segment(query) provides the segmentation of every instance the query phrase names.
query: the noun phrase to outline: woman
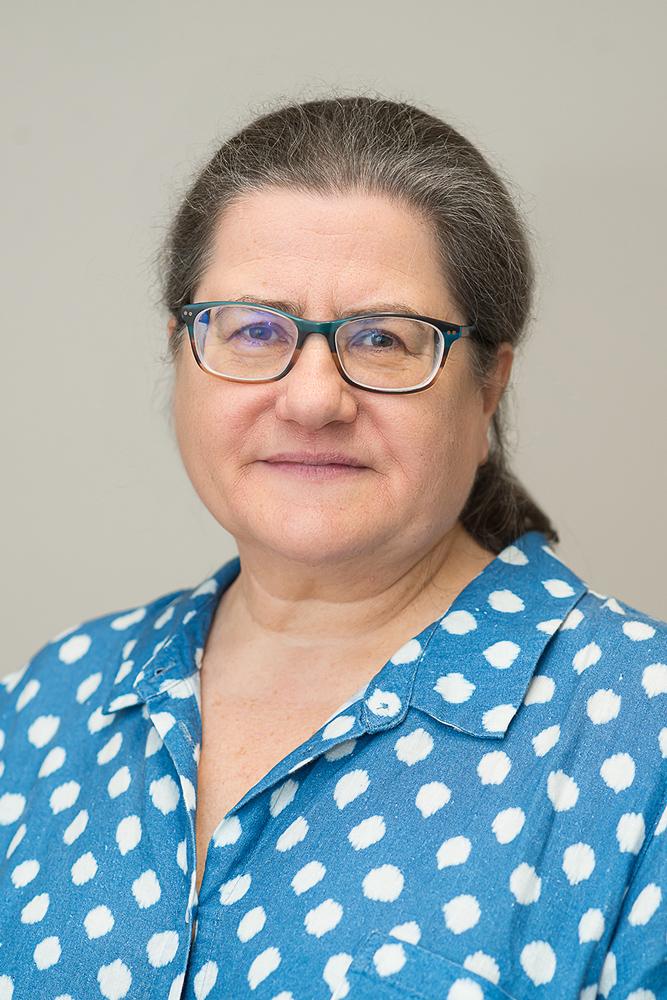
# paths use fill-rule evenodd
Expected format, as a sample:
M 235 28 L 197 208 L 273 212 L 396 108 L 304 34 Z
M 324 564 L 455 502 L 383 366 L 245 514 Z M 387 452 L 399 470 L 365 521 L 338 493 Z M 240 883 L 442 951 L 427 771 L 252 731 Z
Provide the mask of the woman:
M 237 543 L 239 553 L 196 585 L 88 621 L 56 637 L 5 682 L 0 719 L 5 741 L 0 806 L 1 914 L 0 997 L 272 998 L 278 1000 L 389 998 L 654 998 L 666 995 L 663 903 L 666 625 L 590 587 L 555 555 L 558 533 L 506 467 L 501 402 L 530 309 L 533 273 L 525 232 L 505 187 L 478 150 L 449 125 L 410 105 L 357 96 L 285 106 L 256 120 L 223 144 L 198 176 L 173 222 L 163 258 L 169 356 L 174 366 L 173 420 L 182 459 L 199 498 Z

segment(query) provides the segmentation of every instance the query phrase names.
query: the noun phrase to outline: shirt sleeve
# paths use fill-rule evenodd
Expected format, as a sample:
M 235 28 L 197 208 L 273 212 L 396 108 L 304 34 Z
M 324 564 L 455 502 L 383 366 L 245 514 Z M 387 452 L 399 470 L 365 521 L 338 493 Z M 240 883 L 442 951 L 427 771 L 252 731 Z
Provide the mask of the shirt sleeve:
M 667 922 L 665 918 L 665 895 L 667 888 L 667 809 L 666 805 L 639 860 L 625 895 L 620 913 L 602 966 L 597 995 L 616 1000 L 667 1000 Z

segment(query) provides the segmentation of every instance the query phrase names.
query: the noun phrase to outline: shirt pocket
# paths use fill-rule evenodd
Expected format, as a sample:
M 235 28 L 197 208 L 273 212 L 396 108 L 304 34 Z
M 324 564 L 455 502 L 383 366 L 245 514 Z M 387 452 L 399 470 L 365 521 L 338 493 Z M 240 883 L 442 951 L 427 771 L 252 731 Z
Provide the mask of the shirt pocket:
M 442 955 L 415 944 L 401 940 L 384 931 L 373 929 L 368 933 L 354 953 L 346 975 L 332 996 L 331 1000 L 398 1000 L 402 997 L 420 1000 L 518 1000 L 483 977 Z

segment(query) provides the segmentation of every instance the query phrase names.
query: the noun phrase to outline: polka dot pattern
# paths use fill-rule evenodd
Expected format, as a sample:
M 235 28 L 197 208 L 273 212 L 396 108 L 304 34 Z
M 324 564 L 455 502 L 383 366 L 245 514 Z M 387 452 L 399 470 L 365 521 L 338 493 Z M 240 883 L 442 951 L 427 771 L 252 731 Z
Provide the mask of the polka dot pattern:
M 667 624 L 593 590 L 559 559 L 540 532 L 528 532 L 509 545 L 466 587 L 442 616 L 410 638 L 303 743 L 274 765 L 227 811 L 211 836 L 201 891 L 196 893 L 194 825 L 202 732 L 199 670 L 217 602 L 241 570 L 235 557 L 196 586 L 68 628 L 0 684 L 0 943 L 0 1000 L 20 997 L 29 982 L 35 995 L 64 1000 L 153 996 L 179 1000 L 252 996 L 260 1000 L 367 1000 L 386 996 L 444 1000 L 506 1000 L 513 997 L 652 1000 L 667 995 L 664 966 Z

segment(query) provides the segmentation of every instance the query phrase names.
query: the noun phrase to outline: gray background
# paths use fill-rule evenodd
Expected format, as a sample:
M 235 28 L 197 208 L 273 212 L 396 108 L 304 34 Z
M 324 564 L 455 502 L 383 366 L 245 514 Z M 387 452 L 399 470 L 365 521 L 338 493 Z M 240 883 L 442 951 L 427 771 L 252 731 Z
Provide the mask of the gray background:
M 0 399 L 5 471 L 2 498 L 5 657 L 0 673 L 16 669 L 53 635 L 91 616 L 131 607 L 177 588 L 194 585 L 236 552 L 232 538 L 211 518 L 188 481 L 166 419 L 170 372 L 160 361 L 166 318 L 158 308 L 152 257 L 188 180 L 224 138 L 279 99 L 303 99 L 360 90 L 423 105 L 462 130 L 509 179 L 533 234 L 539 270 L 537 317 L 523 354 L 515 362 L 509 409 L 516 470 L 561 531 L 559 554 L 596 590 L 665 619 L 665 323 L 665 3 L 657 2 L 421 2 L 251 3 L 61 3 L 26 3 L 5 12 L 0 70 L 5 107 L 1 139 L 4 204 L 2 287 L 4 358 Z

